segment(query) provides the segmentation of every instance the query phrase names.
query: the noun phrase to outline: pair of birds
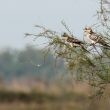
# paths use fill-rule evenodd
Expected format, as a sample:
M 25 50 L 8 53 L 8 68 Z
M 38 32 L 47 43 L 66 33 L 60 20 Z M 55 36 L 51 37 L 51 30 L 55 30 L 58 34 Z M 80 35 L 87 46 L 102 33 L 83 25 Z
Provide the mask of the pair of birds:
M 93 31 L 90 27 L 84 29 L 84 34 L 91 40 L 91 44 L 95 45 L 97 43 L 102 45 L 103 46 L 109 47 L 110 49 L 110 47 L 107 43 L 101 36 L 94 32 Z M 80 46 L 83 48 L 84 48 L 83 45 L 84 43 L 83 42 L 79 40 L 69 36 L 67 33 L 64 33 L 62 36 L 64 40 L 66 40 L 69 44 L 70 42 L 71 47 Z

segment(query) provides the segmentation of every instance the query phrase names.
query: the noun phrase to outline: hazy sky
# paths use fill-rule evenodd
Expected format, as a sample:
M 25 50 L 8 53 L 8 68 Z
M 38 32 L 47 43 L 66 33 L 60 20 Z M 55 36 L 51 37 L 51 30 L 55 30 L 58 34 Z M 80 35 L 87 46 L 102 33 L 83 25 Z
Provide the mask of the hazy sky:
M 64 29 L 60 22 L 63 20 L 67 23 L 72 31 L 73 33 L 74 31 L 75 35 L 81 38 L 83 35 L 83 28 L 86 26 L 90 25 L 95 22 L 95 19 L 94 14 L 96 14 L 96 9 L 97 11 L 98 5 L 97 0 L 0 0 L 0 48 L 9 47 L 17 48 L 21 48 L 23 47 L 27 44 L 36 44 L 29 38 L 24 38 L 24 33 L 29 32 L 34 32 L 34 34 L 36 30 L 33 26 L 36 24 L 43 25 L 48 27 L 52 29 L 63 33 Z

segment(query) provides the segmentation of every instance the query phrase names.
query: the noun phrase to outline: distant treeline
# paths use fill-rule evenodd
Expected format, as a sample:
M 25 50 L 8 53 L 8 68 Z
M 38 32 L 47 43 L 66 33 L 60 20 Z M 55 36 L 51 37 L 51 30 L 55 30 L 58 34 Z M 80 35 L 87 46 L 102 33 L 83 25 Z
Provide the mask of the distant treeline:
M 64 73 L 65 69 L 64 71 L 64 66 L 62 61 L 57 61 L 57 66 L 55 63 L 55 59 L 50 53 L 46 55 L 43 50 L 40 50 L 35 48 L 31 46 L 28 46 L 24 49 L 20 50 L 8 49 L 4 49 L 4 50 L 0 52 L 0 72 L 1 78 L 7 79 L 11 79 L 16 77 L 17 78 L 24 76 L 29 76 L 47 79 L 49 80 L 50 79 L 54 79 L 58 74 L 63 73 Z
M 19 102 L 33 102 L 40 103 L 42 104 L 43 102 L 52 101 L 52 102 L 59 101 L 59 102 L 68 101 L 66 100 L 71 101 L 71 100 L 74 101 L 85 101 L 87 100 L 87 96 L 86 95 L 78 94 L 77 94 L 73 92 L 63 92 L 62 94 L 58 95 L 49 94 L 35 91 L 29 92 L 31 93 L 21 92 L 16 92 L 12 91 L 0 90 L 0 102 L 7 102 L 11 103 L 16 101 Z

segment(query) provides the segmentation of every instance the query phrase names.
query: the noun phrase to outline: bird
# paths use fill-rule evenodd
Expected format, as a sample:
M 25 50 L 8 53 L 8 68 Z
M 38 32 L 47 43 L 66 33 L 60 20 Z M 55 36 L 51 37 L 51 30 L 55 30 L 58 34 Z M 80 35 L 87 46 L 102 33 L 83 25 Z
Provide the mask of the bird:
M 81 44 L 85 44 L 83 42 L 79 40 L 72 37 L 66 33 L 64 32 L 62 36 L 65 41 L 71 44 L 69 45 L 72 47 L 82 46 L 81 45 Z
M 102 36 L 96 33 L 91 29 L 93 28 L 87 27 L 84 29 L 84 32 L 85 36 L 89 37 L 90 41 L 91 39 L 91 44 L 93 44 L 93 45 L 97 43 L 102 45 L 103 46 L 110 47 L 110 45 L 108 45 L 108 43 L 104 40 Z
M 63 39 L 67 42 L 70 43 L 71 48 L 72 47 L 79 47 L 80 46 L 84 51 L 89 52 L 88 49 L 87 51 L 83 45 L 85 43 L 77 39 L 72 37 L 65 32 L 62 34 Z

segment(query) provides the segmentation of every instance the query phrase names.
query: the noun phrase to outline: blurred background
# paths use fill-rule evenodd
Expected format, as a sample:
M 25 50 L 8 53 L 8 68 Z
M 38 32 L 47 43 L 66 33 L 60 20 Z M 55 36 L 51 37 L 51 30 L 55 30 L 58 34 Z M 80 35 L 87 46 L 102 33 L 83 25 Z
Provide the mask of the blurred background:
M 71 30 L 75 35 L 81 39 L 83 39 L 83 28 L 86 26 L 91 26 L 97 22 L 95 15 L 98 8 L 99 8 L 99 4 L 98 0 L 39 0 L 0 0 L 0 59 L 0 110 L 87 110 L 88 106 L 90 106 L 88 96 L 90 93 L 91 88 L 87 84 L 73 81 L 72 75 L 68 73 L 65 66 L 63 61 L 60 59 L 55 62 L 54 56 L 50 53 L 47 55 L 45 55 L 43 47 L 44 47 L 43 43 L 47 42 L 43 39 L 38 39 L 37 41 L 33 41 L 33 38 L 27 37 L 24 36 L 26 32 L 32 32 L 36 33 L 39 31 L 34 27 L 36 24 L 45 26 L 60 33 L 64 32 L 65 30 L 61 24 L 61 21 L 64 20 L 69 26 Z

